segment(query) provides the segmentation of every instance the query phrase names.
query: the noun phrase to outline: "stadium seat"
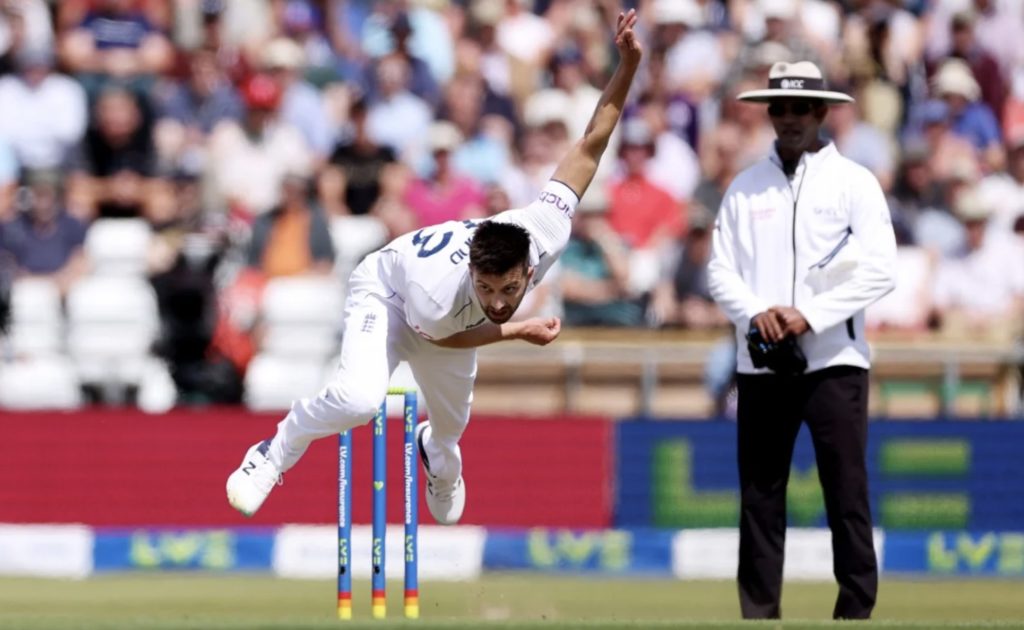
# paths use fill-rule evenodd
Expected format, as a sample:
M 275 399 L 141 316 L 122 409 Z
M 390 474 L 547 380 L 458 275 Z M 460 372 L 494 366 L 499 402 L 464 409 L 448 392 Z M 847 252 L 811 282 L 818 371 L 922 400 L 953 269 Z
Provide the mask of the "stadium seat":
M 69 358 L 57 355 L 35 357 L 14 362 L 0 364 L 0 407 L 10 409 L 32 410 L 37 409 L 73 409 L 79 407 L 82 402 L 80 385 L 73 362 Z
M 68 350 L 78 369 L 80 378 L 87 383 L 137 384 L 159 329 L 159 322 L 156 298 L 152 288 L 146 281 L 138 278 L 97 276 L 84 279 L 71 290 L 67 298 L 68 321 Z
M 95 275 L 115 275 L 142 276 L 145 271 L 147 254 L 151 238 L 151 230 L 144 219 L 101 219 L 94 222 L 88 230 L 85 245 L 85 253 L 90 261 Z
M 280 357 L 312 360 L 321 364 L 336 353 L 343 314 L 344 300 L 340 284 L 334 276 L 276 278 L 267 282 L 262 299 L 261 312 L 264 331 L 259 349 L 264 353 Z
M 283 357 L 265 353 L 260 353 L 251 361 L 246 372 L 244 387 L 245 393 L 245 402 L 248 408 L 255 411 L 276 411 L 288 409 L 292 401 L 299 398 L 315 396 L 325 383 L 328 372 L 325 368 L 325 362 L 306 358 Z
M 15 282 L 11 289 L 11 317 L 9 339 L 12 351 L 19 356 L 33 356 L 59 354 L 63 347 L 63 331 L 64 325 L 59 290 L 56 284 L 50 280 L 35 278 L 24 278 Z
M 338 276 L 343 279 L 347 279 L 351 272 L 364 256 L 384 245 L 388 239 L 388 232 L 384 224 L 375 217 L 362 215 L 364 216 L 343 216 L 332 219 L 330 227 L 332 241 L 336 251 L 335 270 Z

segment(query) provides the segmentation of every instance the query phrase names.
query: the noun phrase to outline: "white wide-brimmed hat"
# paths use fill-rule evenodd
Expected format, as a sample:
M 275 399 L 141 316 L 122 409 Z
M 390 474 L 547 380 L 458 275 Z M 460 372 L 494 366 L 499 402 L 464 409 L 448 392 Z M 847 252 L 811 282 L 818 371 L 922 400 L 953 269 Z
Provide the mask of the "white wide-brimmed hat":
M 811 61 L 801 61 L 796 63 L 778 62 L 772 65 L 769 74 L 768 88 L 743 92 L 737 98 L 742 101 L 767 102 L 781 98 L 795 98 L 818 99 L 830 104 L 855 102 L 853 98 L 847 94 L 829 90 L 819 68 Z

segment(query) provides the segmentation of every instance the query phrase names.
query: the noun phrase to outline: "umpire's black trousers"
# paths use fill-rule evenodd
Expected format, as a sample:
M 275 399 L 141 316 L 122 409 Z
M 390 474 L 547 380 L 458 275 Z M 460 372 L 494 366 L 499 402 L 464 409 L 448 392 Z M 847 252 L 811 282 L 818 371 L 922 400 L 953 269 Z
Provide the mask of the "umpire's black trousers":
M 740 542 L 738 583 L 743 618 L 779 618 L 786 528 L 786 491 L 795 441 L 802 421 L 806 421 L 810 429 L 832 537 L 833 569 L 839 588 L 833 618 L 868 619 L 875 603 L 877 588 L 877 564 L 874 552 L 865 460 L 867 430 L 868 371 L 850 366 L 838 366 L 795 377 L 739 374 L 738 379 L 738 458 L 741 489 Z

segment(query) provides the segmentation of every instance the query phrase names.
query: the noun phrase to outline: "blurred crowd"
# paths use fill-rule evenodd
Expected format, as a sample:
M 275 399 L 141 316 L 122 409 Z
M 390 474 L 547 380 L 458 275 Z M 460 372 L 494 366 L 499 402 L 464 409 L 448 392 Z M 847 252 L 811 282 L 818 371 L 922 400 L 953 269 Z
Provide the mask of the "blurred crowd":
M 616 60 L 610 33 L 621 2 L 607 0 L 1 0 L 0 19 L 0 292 L 7 297 L 22 279 L 48 280 L 66 303 L 78 284 L 101 273 L 97 260 L 140 240 L 141 265 L 133 272 L 152 288 L 160 319 L 152 351 L 166 362 L 177 389 L 201 400 L 237 400 L 248 364 L 260 350 L 260 294 L 277 279 L 320 277 L 342 283 L 359 258 L 399 234 L 440 221 L 484 217 L 531 201 L 585 126 Z M 710 299 L 705 274 L 714 216 L 733 175 L 767 153 L 774 136 L 763 106 L 735 101 L 737 92 L 765 86 L 773 62 L 811 59 L 826 71 L 831 87 L 854 94 L 857 104 L 833 108 L 826 125 L 840 152 L 874 171 L 887 193 L 900 246 L 898 289 L 868 313 L 872 328 L 1008 339 L 1020 334 L 1024 280 L 1024 2 L 1000 0 L 626 0 L 640 10 L 645 59 L 628 110 L 577 217 L 570 245 L 556 270 L 524 305 L 521 315 L 560 314 L 567 325 L 723 329 L 729 325 Z

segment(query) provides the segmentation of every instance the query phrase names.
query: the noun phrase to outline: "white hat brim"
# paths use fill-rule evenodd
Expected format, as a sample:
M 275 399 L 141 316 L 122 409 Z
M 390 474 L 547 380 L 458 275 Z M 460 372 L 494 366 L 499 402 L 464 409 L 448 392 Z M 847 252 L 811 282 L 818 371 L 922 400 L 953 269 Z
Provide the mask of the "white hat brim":
M 766 103 L 776 99 L 785 98 L 819 99 L 832 104 L 855 102 L 854 98 L 847 94 L 833 91 L 780 89 L 761 89 L 743 92 L 737 96 L 737 100 Z

